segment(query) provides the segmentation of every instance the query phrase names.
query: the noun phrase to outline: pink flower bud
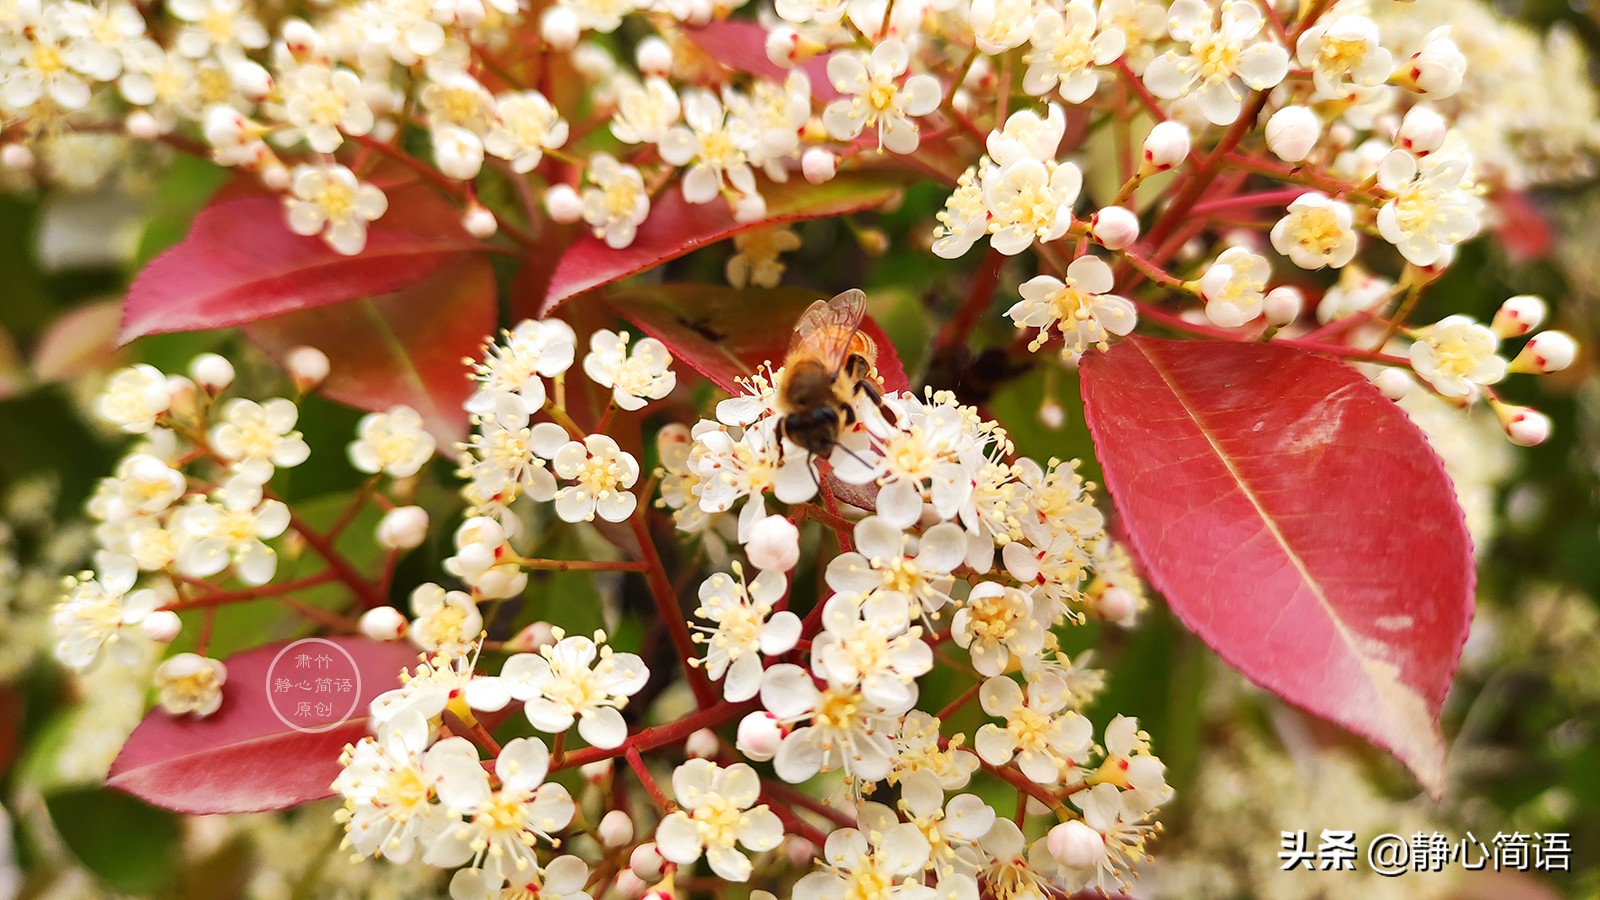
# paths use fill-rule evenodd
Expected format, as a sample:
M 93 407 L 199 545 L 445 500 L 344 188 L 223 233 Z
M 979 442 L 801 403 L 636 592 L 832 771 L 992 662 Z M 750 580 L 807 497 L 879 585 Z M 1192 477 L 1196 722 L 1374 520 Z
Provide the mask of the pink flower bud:
M 19 171 L 27 171 L 32 169 L 36 162 L 35 157 L 31 149 L 18 143 L 9 143 L 0 149 L 0 164 L 7 168 Z
M 546 190 L 543 200 L 545 210 L 552 220 L 559 223 L 569 223 L 578 221 L 583 215 L 583 203 L 577 191 L 570 184 L 558 183 Z
M 1279 286 L 1267 292 L 1263 299 L 1263 313 L 1269 324 L 1280 327 L 1291 324 L 1299 318 L 1304 307 L 1305 300 L 1302 292 L 1297 288 L 1290 286 Z
M 323 382 L 329 373 L 330 363 L 327 355 L 317 348 L 306 345 L 300 345 L 289 350 L 284 361 L 286 368 L 300 391 L 310 391 Z
M 190 375 L 196 385 L 214 395 L 227 388 L 234 381 L 235 371 L 233 366 L 226 358 L 214 353 L 204 353 L 192 359 L 189 369 Z
M 1277 111 L 1269 119 L 1265 130 L 1268 147 L 1275 155 L 1287 162 L 1302 162 L 1314 147 L 1321 135 L 1321 122 L 1311 109 L 1301 106 L 1288 106 Z
M 791 835 L 786 838 L 782 844 L 781 851 L 791 864 L 798 867 L 807 866 L 815 859 L 817 847 L 809 840 Z
M 614 879 L 613 886 L 615 893 L 624 900 L 637 900 L 643 896 L 647 887 L 646 883 L 630 869 L 622 869 Z
M 296 59 L 303 60 L 307 58 L 321 55 L 322 41 L 320 33 L 307 22 L 299 18 L 288 18 L 283 21 L 280 27 L 280 35 L 285 47 Z
M 1046 846 L 1052 857 L 1063 866 L 1072 869 L 1087 869 L 1098 864 L 1105 852 L 1105 839 L 1101 834 L 1081 821 L 1075 820 L 1056 825 L 1046 836 Z
M 172 642 L 181 631 L 181 620 L 175 612 L 168 610 L 157 610 L 148 614 L 140 623 L 141 629 L 148 638 L 156 643 L 165 644 Z
M 719 741 L 715 733 L 711 730 L 702 728 L 690 734 L 685 743 L 685 753 L 688 758 L 707 759 L 715 757 L 719 748 Z
M 388 510 L 381 519 L 376 530 L 376 541 L 387 550 L 409 550 L 421 545 L 426 537 L 429 524 L 429 517 L 427 511 L 418 506 L 403 506 Z
M 1428 105 L 1420 104 L 1411 108 L 1405 115 L 1397 132 L 1396 145 L 1419 156 L 1425 155 L 1439 149 L 1442 145 L 1448 131 L 1448 123 Z
M 635 51 L 635 61 L 641 74 L 666 76 L 670 73 L 673 63 L 672 51 L 666 41 L 654 34 L 641 40 Z
M 149 112 L 142 110 L 134 110 L 128 114 L 124 121 L 124 126 L 128 134 L 137 140 L 150 141 L 157 139 L 161 133 L 160 123 Z
M 1561 331 L 1544 331 L 1532 337 L 1509 366 L 1509 371 L 1536 374 L 1547 374 L 1563 370 L 1571 365 L 1577 355 L 1577 344 L 1571 336 Z
M 1547 314 L 1547 305 L 1542 298 L 1532 295 L 1519 295 L 1506 299 L 1492 319 L 1490 327 L 1502 339 L 1515 337 L 1530 333 L 1542 324 Z
M 837 157 L 831 152 L 818 146 L 806 150 L 802 155 L 801 164 L 803 174 L 807 181 L 813 184 L 822 184 L 828 182 L 835 176 L 837 169 Z
M 635 833 L 634 824 L 628 813 L 619 809 L 613 809 L 604 816 L 598 826 L 597 830 L 603 844 L 608 847 L 614 848 L 626 845 L 632 841 Z
M 1146 168 L 1150 171 L 1164 171 L 1181 164 L 1188 156 L 1191 144 L 1191 138 L 1188 128 L 1175 120 L 1169 120 L 1156 124 L 1145 140 L 1143 146 L 1143 155 Z
M 633 849 L 629 858 L 629 869 L 638 877 L 647 882 L 653 881 L 661 876 L 665 861 L 658 851 L 655 842 L 651 841 L 642 843 Z
M 746 546 L 746 551 L 752 565 L 761 570 L 789 571 L 796 565 L 800 554 L 798 528 L 784 516 L 772 515 L 759 520 L 752 529 L 750 539 Z
M 773 758 L 783 737 L 782 729 L 773 714 L 763 711 L 756 711 L 745 716 L 738 726 L 736 738 L 736 748 L 749 759 L 760 762 L 769 760 Z
M 474 204 L 465 211 L 462 220 L 462 227 L 469 235 L 481 239 L 486 239 L 494 235 L 498 229 L 497 219 L 491 211 L 480 205 Z
M 1134 623 L 1138 610 L 1137 598 L 1130 592 L 1122 588 L 1113 586 L 1103 590 L 1096 604 L 1101 617 L 1107 621 L 1127 627 Z
M 557 3 L 546 8 L 540 19 L 540 32 L 550 50 L 558 52 L 570 51 L 577 44 L 581 31 L 581 26 L 575 12 L 569 7 Z
M 1549 438 L 1554 428 L 1549 417 L 1531 408 L 1498 403 L 1493 406 L 1503 428 L 1512 443 L 1527 447 L 1539 445 Z
M 390 606 L 381 606 L 366 611 L 360 618 L 358 625 L 362 634 L 371 639 L 379 641 L 395 641 L 405 637 L 409 628 L 409 623 L 404 614 Z
M 770 62 L 779 67 L 787 69 L 795 65 L 799 60 L 800 37 L 795 28 L 782 24 L 768 32 L 765 43 L 765 52 Z
M 1102 245 L 1111 250 L 1120 250 L 1132 245 L 1140 236 L 1140 224 L 1137 215 L 1125 208 L 1117 206 L 1109 206 L 1099 210 L 1090 219 L 1091 233 Z

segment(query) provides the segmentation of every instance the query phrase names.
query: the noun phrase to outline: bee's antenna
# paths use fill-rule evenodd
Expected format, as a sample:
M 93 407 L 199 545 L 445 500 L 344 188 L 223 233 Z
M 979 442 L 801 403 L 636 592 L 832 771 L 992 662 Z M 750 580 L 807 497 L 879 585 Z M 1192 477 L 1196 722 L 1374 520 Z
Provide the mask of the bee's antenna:
M 815 486 L 819 495 L 824 492 L 820 483 L 820 477 L 815 462 L 816 454 L 809 451 L 807 453 L 806 463 L 808 470 L 812 475 Z

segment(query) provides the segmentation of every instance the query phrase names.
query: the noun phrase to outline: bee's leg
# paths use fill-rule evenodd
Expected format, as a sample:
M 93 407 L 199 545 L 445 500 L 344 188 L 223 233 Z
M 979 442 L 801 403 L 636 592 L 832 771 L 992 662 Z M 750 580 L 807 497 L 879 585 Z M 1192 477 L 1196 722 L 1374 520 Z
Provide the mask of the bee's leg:
M 898 424 L 897 417 L 893 410 L 887 405 L 877 387 L 867 378 L 862 378 L 854 381 L 854 392 L 865 394 L 888 424 L 894 426 Z

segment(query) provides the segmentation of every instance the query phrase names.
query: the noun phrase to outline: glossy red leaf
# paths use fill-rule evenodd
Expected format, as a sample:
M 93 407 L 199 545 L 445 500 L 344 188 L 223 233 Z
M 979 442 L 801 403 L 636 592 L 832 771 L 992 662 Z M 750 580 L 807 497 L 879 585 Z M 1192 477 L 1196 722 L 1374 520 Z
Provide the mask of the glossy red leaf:
M 740 20 L 723 20 L 685 29 L 685 33 L 691 42 L 707 55 L 728 68 L 766 80 L 782 83 L 789 72 L 773 63 L 766 54 L 767 30 L 757 22 Z M 826 73 L 827 55 L 818 55 L 801 63 L 799 67 L 809 78 L 813 96 L 824 103 L 841 96 L 833 87 Z
M 382 410 L 401 403 L 417 409 L 444 451 L 465 436 L 468 421 L 462 405 L 473 389 L 463 359 L 477 356 L 496 325 L 497 305 L 496 284 L 490 263 L 480 256 L 458 257 L 453 263 L 398 292 L 384 296 L 316 308 L 251 323 L 244 328 L 250 338 L 281 360 L 296 345 L 316 346 L 331 358 L 330 374 L 319 390 L 332 399 L 361 409 Z
M 846 215 L 880 206 L 903 188 L 904 176 L 882 172 L 847 172 L 822 185 L 813 185 L 796 176 L 784 184 L 763 184 L 762 193 L 767 202 L 768 218 L 750 223 L 736 222 L 726 203 L 688 204 L 675 185 L 656 198 L 632 245 L 615 250 L 591 234 L 583 234 L 565 251 L 551 279 L 544 312 L 548 314 L 565 299 L 643 271 L 746 230 L 794 221 Z
M 210 329 L 237 325 L 282 314 L 399 290 L 464 255 L 480 253 L 481 245 L 461 231 L 458 212 L 430 186 L 413 177 L 374 177 L 370 180 L 384 188 L 389 200 L 388 212 L 370 225 L 366 249 L 356 257 L 337 254 L 319 238 L 296 235 L 288 229 L 281 199 L 238 184 L 225 190 L 197 216 L 185 239 L 150 262 L 134 280 L 124 305 L 121 335 L 123 342 L 146 334 Z
M 1408 417 L 1352 368 L 1331 359 L 1269 344 L 1132 339 L 1085 357 L 1081 374 L 1086 416 L 1109 489 L 1150 579 L 1182 621 L 1237 670 L 1283 699 L 1350 729 L 1394 753 L 1435 796 L 1442 790 L 1444 748 L 1437 721 L 1473 614 L 1474 568 L 1464 519 L 1440 460 Z
M 330 785 L 341 769 L 337 760 L 344 746 L 368 734 L 367 706 L 378 694 L 397 687 L 400 670 L 417 665 L 418 651 L 407 642 L 383 643 L 356 637 L 327 638 L 348 653 L 361 677 L 353 716 L 338 726 L 315 733 L 291 729 L 273 708 L 271 678 L 287 665 L 273 662 L 293 641 L 264 646 L 226 659 L 228 674 L 220 709 L 208 718 L 174 717 L 158 708 L 151 710 L 129 739 L 112 765 L 107 784 L 162 807 L 189 814 L 233 813 L 283 809 L 331 795 Z
M 647 287 L 627 288 L 610 292 L 605 301 L 617 314 L 667 346 L 675 356 L 729 393 L 739 393 L 738 379 L 749 375 L 763 362 L 782 365 L 794 324 L 809 305 L 824 296 L 805 288 L 743 289 L 697 284 L 673 284 Z M 861 328 L 878 345 L 878 370 L 889 391 L 909 390 L 909 382 L 893 345 L 870 315 Z

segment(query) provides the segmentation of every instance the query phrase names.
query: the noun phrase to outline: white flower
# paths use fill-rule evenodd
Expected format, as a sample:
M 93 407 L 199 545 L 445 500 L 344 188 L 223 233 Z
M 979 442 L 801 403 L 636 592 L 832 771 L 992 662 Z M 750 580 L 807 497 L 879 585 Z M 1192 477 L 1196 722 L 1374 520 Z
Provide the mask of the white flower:
M 657 851 L 666 859 L 680 865 L 690 865 L 704 854 L 717 877 L 736 882 L 747 882 L 752 872 L 751 860 L 737 847 L 760 853 L 776 848 L 785 834 L 779 818 L 765 805 L 753 806 L 760 795 L 760 778 L 750 766 L 741 763 L 722 768 L 706 759 L 689 759 L 675 770 L 672 778 L 673 794 L 681 808 L 665 816 L 657 826 L 655 838 Z
M 1094 345 L 1105 348 L 1111 335 L 1127 335 L 1137 323 L 1137 314 L 1134 304 L 1126 298 L 1111 293 L 1114 277 L 1110 266 L 1096 256 L 1081 256 L 1069 265 L 1065 280 L 1046 275 L 1036 276 L 1019 286 L 1020 301 L 1007 310 L 1006 315 L 1013 319 L 1018 328 L 1029 327 L 1040 329 L 1040 333 L 1030 344 L 1030 349 L 1037 350 L 1047 342 L 1052 326 L 1060 333 L 1064 342 L 1062 353 L 1069 356 L 1081 354 Z
M 1058 88 L 1060 96 L 1069 103 L 1081 103 L 1091 97 L 1098 86 L 1099 79 L 1094 67 L 1108 65 L 1120 57 L 1126 46 L 1126 34 L 1114 29 L 1097 32 L 1097 18 L 1093 4 L 1087 0 L 1070 0 L 1063 11 L 1048 8 L 1035 17 L 1031 38 L 1031 52 L 1023 57 L 1028 66 L 1023 78 L 1024 90 L 1037 97 Z
M 750 85 L 746 94 L 730 89 L 724 89 L 723 98 L 728 110 L 730 132 L 737 135 L 752 166 L 763 168 L 770 179 L 781 182 L 787 180 L 789 173 L 788 163 L 801 151 L 801 134 L 812 116 L 812 90 L 810 80 L 803 71 L 794 68 L 782 81 L 758 79 Z M 808 181 L 819 174 L 814 156 L 809 168 L 801 161 Z M 832 154 L 824 148 L 812 148 L 832 160 Z
M 263 541 L 281 535 L 290 522 L 290 512 L 282 502 L 275 499 L 262 500 L 262 487 L 258 482 L 236 476 L 215 493 L 211 501 L 195 496 L 172 515 L 171 529 L 179 535 L 180 545 L 174 561 L 178 572 L 189 577 L 204 578 L 221 572 L 231 564 L 239 579 L 249 585 L 266 584 L 276 572 L 276 554 Z
M 508 896 L 515 898 L 520 891 L 543 900 L 590 900 L 590 894 L 585 891 L 590 875 L 587 863 L 574 855 L 556 857 L 542 869 L 536 878 L 518 874 L 516 882 L 504 891 L 499 879 L 490 879 L 485 870 L 471 867 L 458 870 L 451 878 L 450 893 L 452 900 L 503 900 Z
M 786 579 L 781 572 L 763 571 L 747 584 L 737 568 L 733 577 L 721 572 L 713 574 L 702 583 L 699 590 L 700 605 L 695 611 L 696 616 L 715 623 L 714 627 L 696 626 L 695 641 L 706 644 L 705 667 L 711 680 L 722 680 L 725 699 L 742 702 L 755 696 L 760 688 L 763 669 L 761 655 L 776 656 L 793 648 L 801 633 L 801 622 L 795 614 L 787 611 L 773 612 L 774 606 L 787 590 Z
M 994 164 L 1002 167 L 1020 159 L 1032 159 L 1047 163 L 1054 161 L 1065 133 L 1065 113 L 1059 104 L 1049 102 L 1044 117 L 1031 109 L 1021 109 L 1009 115 L 1001 128 L 990 132 L 985 139 L 985 151 Z
M 733 237 L 736 253 L 727 260 L 725 272 L 731 286 L 741 288 L 748 286 L 774 287 L 778 285 L 785 268 L 779 255 L 801 247 L 801 238 L 787 225 L 743 231 Z
M 829 104 L 824 111 L 823 122 L 830 136 L 843 141 L 853 140 L 866 128 L 877 127 L 877 146 L 903 155 L 915 152 L 920 140 L 918 129 L 912 118 L 927 115 L 939 106 L 943 96 L 937 81 L 932 75 L 918 74 L 902 80 L 910 61 L 910 53 L 904 43 L 890 38 L 878 44 L 869 57 L 863 53 L 841 52 L 831 55 L 827 66 L 829 79 L 835 89 L 846 96 Z
M 1004 673 L 1014 658 L 1035 657 L 1042 651 L 1049 622 L 1041 616 L 1029 592 L 992 582 L 983 582 L 974 587 L 952 619 L 951 634 L 956 643 L 969 651 L 975 669 L 984 676 L 997 676 Z
M 431 125 L 432 150 L 435 164 L 441 173 L 456 180 L 467 181 L 474 179 L 481 171 L 485 152 L 482 140 L 478 134 L 464 127 L 439 122 Z
M 633 243 L 638 227 L 646 219 L 650 207 L 649 196 L 641 174 L 634 166 L 621 163 L 609 155 L 601 153 L 591 156 L 585 173 L 591 185 L 582 191 L 584 220 L 593 228 L 594 234 L 616 250 Z
M 227 678 L 227 670 L 222 662 L 192 653 L 180 653 L 166 660 L 155 670 L 153 678 L 162 708 L 171 715 L 193 714 L 197 718 L 205 718 L 218 710 L 222 702 L 222 687 Z
M 1288 214 L 1273 227 L 1270 234 L 1273 247 L 1301 268 L 1318 269 L 1328 266 L 1339 268 L 1347 264 L 1355 255 L 1359 241 L 1353 226 L 1353 213 L 1348 204 L 1330 199 L 1323 194 L 1311 192 L 1301 195 L 1288 205 Z
M 1418 331 L 1409 352 L 1412 368 L 1440 393 L 1448 397 L 1475 398 L 1480 386 L 1496 384 L 1505 376 L 1508 365 L 1505 359 L 1497 354 L 1499 339 L 1492 330 L 1463 315 L 1452 315 Z
M 466 817 L 467 821 L 444 828 L 427 846 L 423 861 L 446 869 L 468 863 L 479 869 L 487 884 L 499 887 L 508 879 L 518 886 L 532 880 L 537 875 L 536 837 L 555 844 L 554 834 L 569 825 L 576 807 L 564 786 L 544 782 L 549 762 L 549 750 L 536 738 L 516 738 L 503 745 L 493 768 L 501 786 L 491 789 L 489 775 L 479 763 L 476 748 L 463 738 L 453 737 L 441 741 L 428 751 L 431 758 L 443 744 L 457 748 L 440 762 L 436 791 L 443 806 Z
M 760 691 L 761 703 L 782 724 L 800 724 L 784 736 L 773 761 L 776 774 L 789 783 L 800 783 L 823 771 L 842 769 L 850 777 L 870 782 L 882 779 L 890 771 L 893 748 L 889 740 L 904 709 L 888 709 L 871 704 L 855 687 L 830 684 L 820 690 L 807 670 L 794 664 L 780 664 L 767 669 Z
M 940 719 L 928 713 L 914 709 L 907 713 L 893 738 L 894 770 L 889 777 L 891 781 L 907 778 L 916 773 L 927 773 L 935 777 L 944 790 L 957 790 L 967 786 L 973 773 L 979 766 L 979 761 L 975 754 L 961 747 L 963 741 L 960 735 L 941 745 Z
M 348 453 L 354 468 L 367 473 L 383 473 L 394 478 L 406 478 L 416 474 L 432 458 L 437 442 L 425 429 L 421 415 L 409 406 L 394 406 L 385 413 L 368 413 L 358 423 L 358 439 L 349 445 Z
M 670 368 L 673 358 L 664 344 L 654 338 L 643 338 L 629 348 L 632 335 L 600 329 L 591 336 L 590 351 L 583 360 L 584 373 L 594 382 L 613 391 L 613 401 L 623 410 L 634 411 L 643 408 L 647 401 L 666 397 L 676 385 L 676 375 Z
M 619 711 L 648 680 L 648 671 L 639 656 L 627 653 L 618 654 L 596 642 L 605 640 L 600 632 L 594 640 L 581 636 L 565 636 L 557 629 L 557 643 L 541 648 L 538 654 L 516 654 L 506 661 L 498 678 L 511 698 L 523 702 L 526 715 L 535 728 L 554 735 L 567 731 L 576 720 L 581 737 L 595 747 L 616 748 L 627 739 L 627 727 Z
M 495 412 L 492 407 L 481 411 L 477 432 L 470 438 L 467 448 L 469 453 L 461 472 L 471 479 L 463 493 L 476 505 L 497 504 L 508 505 L 523 493 L 540 502 L 551 500 L 557 491 L 557 484 L 546 463 L 570 439 L 566 430 L 552 422 L 530 424 L 524 399 L 511 394 L 491 393 L 491 397 L 500 397 L 500 412 Z
M 971 166 L 960 175 L 956 187 L 946 201 L 944 208 L 936 214 L 937 225 L 932 246 L 935 255 L 945 258 L 956 258 L 963 255 L 987 232 L 989 212 L 984 200 L 983 186 L 978 166 Z M 989 166 L 986 159 L 980 164 Z
M 1231 247 L 1223 251 L 1202 276 L 1199 283 L 1201 293 L 1206 302 L 1205 313 L 1210 322 L 1222 327 L 1236 327 L 1251 321 L 1261 314 L 1264 301 L 1264 291 L 1270 272 L 1270 263 L 1262 256 L 1242 247 Z
M 1215 125 L 1230 125 L 1240 116 L 1242 102 L 1241 82 L 1254 91 L 1275 87 L 1288 73 L 1288 51 L 1269 40 L 1256 41 L 1265 21 L 1259 9 L 1247 0 L 1229 0 L 1221 8 L 1220 24 L 1213 28 L 1213 10 L 1202 0 L 1174 0 L 1169 12 L 1170 36 L 1188 45 L 1186 51 L 1171 50 L 1151 61 L 1144 74 L 1145 84 L 1155 96 L 1173 100 L 1197 91 L 1202 114 Z
M 1395 150 L 1385 157 L 1377 172 L 1379 185 L 1394 196 L 1379 209 L 1376 221 L 1380 234 L 1397 248 L 1408 261 L 1419 266 L 1429 266 L 1452 258 L 1455 245 L 1474 237 L 1479 229 L 1483 203 L 1469 177 L 1469 160 L 1436 152 L 1420 159 L 1402 150 Z
M 857 523 L 854 532 L 855 550 L 838 556 L 828 563 L 825 581 L 837 592 L 863 595 L 880 590 L 898 593 L 918 604 L 925 613 L 932 615 L 951 601 L 949 590 L 953 581 L 951 574 L 965 559 L 967 548 L 964 529 L 951 522 L 941 522 L 930 527 L 919 537 L 907 533 L 881 516 L 867 516 Z
M 471 596 L 459 591 L 446 591 L 437 584 L 426 583 L 417 587 L 411 594 L 412 611 L 416 617 L 409 632 L 412 639 L 422 650 L 447 656 L 456 656 L 465 653 L 478 638 L 483 626 L 482 616 Z
M 227 401 L 220 411 L 222 421 L 212 427 L 208 435 L 213 450 L 221 457 L 230 462 L 232 470 L 247 479 L 263 483 L 270 479 L 276 468 L 297 466 L 309 457 L 309 448 L 298 431 L 294 430 L 299 410 L 292 401 L 282 398 L 272 398 L 261 404 L 242 398 Z
M 544 95 L 535 90 L 503 94 L 496 99 L 495 119 L 483 141 L 484 149 L 490 154 L 509 161 L 511 170 L 522 175 L 531 171 L 541 162 L 544 151 L 557 149 L 564 145 L 569 135 L 569 126 Z
M 503 332 L 500 342 L 487 345 L 483 360 L 473 365 L 473 379 L 481 385 L 466 403 L 467 411 L 483 416 L 493 410 L 497 394 L 514 394 L 522 400 L 528 416 L 538 413 L 546 402 L 547 393 L 541 377 L 552 378 L 565 372 L 574 362 L 576 337 L 571 327 L 559 319 L 531 320 L 525 319 L 509 331 Z
M 740 194 L 747 195 L 756 193 L 754 174 L 738 138 L 728 127 L 727 113 L 714 94 L 701 88 L 685 91 L 682 103 L 685 125 L 670 127 L 660 141 L 661 158 L 671 165 L 688 167 L 683 177 L 681 187 L 684 198 L 691 203 L 701 204 L 716 199 L 725 182 Z
M 992 677 L 983 683 L 979 696 L 984 712 L 1003 720 L 1004 725 L 986 724 L 977 731 L 974 747 L 982 759 L 992 765 L 1003 765 L 1015 758 L 1023 774 L 1039 784 L 1056 784 L 1087 759 L 1093 736 L 1092 724 L 1084 717 L 1066 708 L 1071 696 L 1063 680 L 1050 674 L 1031 680 L 1026 692 L 1007 676 Z
M 1450 36 L 1450 25 L 1442 25 L 1427 33 L 1421 48 L 1399 66 L 1392 78 L 1394 82 L 1410 88 L 1435 100 L 1451 97 L 1460 89 L 1467 66 L 1466 58 Z
M 667 80 L 658 76 L 651 76 L 641 85 L 629 82 L 621 88 L 610 128 L 616 139 L 629 144 L 660 143 L 671 126 L 677 122 L 681 113 L 681 103 L 675 90 Z
M 292 196 L 285 199 L 290 228 L 298 234 L 310 236 L 320 234 L 333 250 L 344 255 L 357 255 L 366 245 L 368 223 L 382 216 L 388 207 L 387 199 L 378 187 L 358 181 L 349 169 L 341 165 L 332 164 L 324 166 L 297 165 L 291 184 Z
M 1112 784 L 1097 784 L 1088 790 L 1073 795 L 1069 800 L 1083 811 L 1083 823 L 1104 838 L 1104 850 L 1087 882 L 1089 886 L 1113 890 L 1126 883 L 1125 874 L 1136 862 L 1149 858 L 1144 845 L 1154 828 L 1145 821 L 1152 805 L 1137 791 L 1120 791 Z
M 441 127 L 456 127 L 477 138 L 486 132 L 494 112 L 494 97 L 484 85 L 465 71 L 453 70 L 438 73 L 419 91 L 419 98 L 426 113 L 429 127 L 436 130 Z
M 1164 803 L 1172 797 L 1173 791 L 1166 782 L 1165 767 L 1161 760 L 1150 753 L 1149 735 L 1139 729 L 1136 718 L 1118 714 L 1106 727 L 1104 733 L 1105 758 L 1093 776 L 1097 783 L 1111 784 L 1120 789 L 1138 791 L 1145 802 L 1152 806 Z
M 939 896 L 936 890 L 921 883 L 918 879 L 928 863 L 931 849 L 926 838 L 915 824 L 901 822 L 869 836 L 856 829 L 842 828 L 829 834 L 824 849 L 825 870 L 808 873 L 794 886 L 794 900 L 934 900 Z
M 816 472 L 803 452 L 786 451 L 776 434 L 777 419 L 769 416 L 736 435 L 720 428 L 711 427 L 696 435 L 697 447 L 690 453 L 689 464 L 699 479 L 699 510 L 709 514 L 728 512 L 742 499 L 747 499 L 738 519 L 738 540 L 749 541 L 754 527 L 765 515 L 764 495 L 770 490 L 781 503 L 800 503 L 811 499 L 819 489 Z
M 909 708 L 917 698 L 916 679 L 933 668 L 932 648 L 922 640 L 922 627 L 910 625 L 911 605 L 906 595 L 889 591 L 878 591 L 864 597 L 853 593 L 837 593 L 825 603 L 823 618 L 824 629 L 812 643 L 812 669 L 833 685 L 858 685 L 865 701 L 884 708 Z
M 950 393 L 939 393 L 928 404 L 907 396 L 888 400 L 897 413 L 898 424 L 883 435 L 872 435 L 872 446 L 833 454 L 830 463 L 839 479 L 852 484 L 878 483 L 881 487 L 876 500 L 877 516 L 898 528 L 909 528 L 919 520 L 926 499 L 942 519 L 955 519 L 971 501 L 978 472 L 988 463 L 987 454 L 996 441 L 992 423 L 984 424 L 974 409 L 961 406 Z
M 983 203 L 989 215 L 988 227 L 993 248 L 1004 255 L 1015 255 L 1029 248 L 1036 240 L 1042 243 L 1056 240 L 1066 233 L 1073 221 L 1072 210 L 1082 186 L 1082 173 L 1075 164 L 1046 162 L 1031 157 L 1018 159 L 986 171 L 983 178 Z
M 1028 0 L 972 0 L 969 11 L 969 20 L 978 49 L 988 54 L 997 56 L 1026 42 L 1033 31 L 1035 4 Z
M 337 817 L 346 824 L 348 845 L 360 856 L 382 855 L 399 864 L 412 859 L 419 837 L 435 835 L 447 825 L 445 810 L 432 802 L 436 784 L 463 754 L 462 744 L 476 766 L 476 751 L 462 737 L 441 741 L 430 748 L 431 730 L 422 715 L 406 710 L 378 730 L 378 736 L 365 738 L 341 755 L 342 770 L 331 787 L 345 799 L 345 808 Z
M 1321 136 L 1322 124 L 1315 111 L 1305 106 L 1286 106 L 1273 113 L 1266 124 L 1265 135 L 1268 147 L 1276 156 L 1287 162 L 1301 162 L 1312 152 Z
M 165 376 L 161 371 L 147 364 L 138 364 L 118 370 L 112 374 L 96 402 L 95 411 L 100 418 L 126 432 L 139 434 L 148 433 L 158 419 L 169 407 L 170 395 Z
M 45 98 L 64 110 L 83 109 L 91 99 L 90 80 L 97 80 L 88 70 L 94 67 L 85 51 L 92 44 L 80 38 L 74 39 L 71 19 L 59 6 L 35 4 L 32 8 L 35 12 L 27 17 L 26 32 L 22 21 L 12 22 L 0 16 L 0 63 L 4 63 L 4 77 L 0 79 L 0 107 L 14 113 L 23 113 Z M 20 13 L 23 3 L 11 7 Z
M 371 131 L 375 121 L 373 112 L 363 96 L 363 87 L 360 77 L 351 70 L 307 63 L 284 77 L 282 84 L 284 119 L 303 135 L 311 149 L 319 153 L 332 153 L 343 143 L 344 135 L 361 136 Z
M 958 852 L 970 847 L 987 834 L 996 819 L 996 812 L 976 794 L 961 794 L 945 802 L 945 791 L 937 776 L 927 770 L 907 774 L 901 779 L 901 806 L 910 822 L 920 830 L 930 846 L 929 868 L 941 876 L 941 887 L 948 889 L 944 882 L 963 867 L 957 857 Z M 861 822 L 869 832 L 883 832 L 897 824 L 894 814 L 881 804 L 868 803 L 862 806 Z
M 166 7 L 169 13 L 185 23 L 175 39 L 175 46 L 183 55 L 197 59 L 211 53 L 223 58 L 231 51 L 242 49 L 259 49 L 267 46 L 270 37 L 261 23 L 244 10 L 242 0 L 174 0 Z
M 99 575 L 87 572 L 66 581 L 66 592 L 54 610 L 52 621 L 58 639 L 54 649 L 56 659 L 76 671 L 84 671 L 96 663 L 107 648 L 120 664 L 131 665 L 138 662 L 143 650 L 137 639 L 138 627 L 148 615 L 172 599 L 170 585 L 163 591 L 150 588 L 132 591 L 138 571 L 127 558 L 101 554 L 97 559 Z
M 595 433 L 585 438 L 583 442 L 570 441 L 557 451 L 551 462 L 556 475 L 576 483 L 558 489 L 554 496 L 556 512 L 565 522 L 592 521 L 596 515 L 609 522 L 622 522 L 632 515 L 637 505 L 637 497 L 629 490 L 636 483 L 639 473 L 638 463 L 631 454 L 621 451 L 613 438 Z
M 1301 34 L 1296 44 L 1296 54 L 1299 64 L 1310 69 L 1317 92 L 1322 98 L 1343 99 L 1350 84 L 1370 87 L 1381 83 L 1389 77 L 1393 62 L 1391 53 L 1381 46 L 1378 27 L 1369 17 L 1356 15 L 1325 16 Z

